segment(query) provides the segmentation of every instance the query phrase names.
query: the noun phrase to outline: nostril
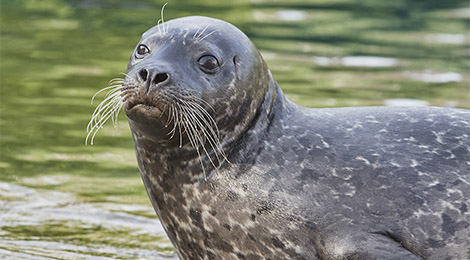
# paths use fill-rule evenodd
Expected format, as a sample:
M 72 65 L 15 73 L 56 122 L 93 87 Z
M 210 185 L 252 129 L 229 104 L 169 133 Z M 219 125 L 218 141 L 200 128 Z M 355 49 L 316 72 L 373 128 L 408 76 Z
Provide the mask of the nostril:
M 166 81 L 168 78 L 169 77 L 167 73 L 160 73 L 156 75 L 154 81 L 155 85 L 156 84 Z
M 147 80 L 148 72 L 146 69 L 142 69 L 139 73 L 139 74 L 143 81 L 146 81 Z

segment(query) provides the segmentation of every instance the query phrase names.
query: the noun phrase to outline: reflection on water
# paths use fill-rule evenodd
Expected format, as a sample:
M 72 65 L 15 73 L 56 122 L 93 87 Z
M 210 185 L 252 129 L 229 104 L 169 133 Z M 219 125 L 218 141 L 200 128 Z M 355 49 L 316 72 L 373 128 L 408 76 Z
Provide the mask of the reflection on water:
M 171 252 L 171 244 L 162 241 L 166 236 L 163 229 L 158 220 L 131 214 L 135 212 L 146 212 L 153 215 L 153 209 L 146 205 L 135 205 L 112 203 L 86 203 L 78 201 L 75 194 L 51 190 L 41 191 L 10 183 L 0 182 L 0 207 L 1 211 L 0 220 L 0 235 L 5 237 L 0 239 L 0 255 L 5 258 L 20 259 L 45 259 L 42 257 L 71 258 L 85 258 L 92 255 L 98 259 L 127 258 L 152 259 L 176 259 Z M 148 241 L 160 241 L 159 248 L 147 249 L 140 244 L 135 247 L 136 242 L 144 239 Z M 110 237 L 100 237 L 98 233 L 107 233 Z M 120 237 L 120 233 L 126 235 Z
M 462 75 L 458 73 L 454 72 L 440 73 L 434 73 L 431 71 L 423 71 L 425 72 L 417 73 L 419 72 L 411 73 L 405 73 L 405 76 L 409 77 L 411 79 L 418 81 L 433 83 L 441 83 L 458 82 L 462 81 Z
M 397 65 L 397 60 L 393 58 L 380 57 L 368 56 L 349 56 L 340 58 L 336 57 L 331 58 L 325 57 L 314 57 L 314 61 L 317 65 L 322 66 L 336 66 L 357 67 L 374 67 L 378 68 L 383 67 L 393 67 Z
M 407 99 L 402 98 L 398 99 L 388 99 L 384 100 L 384 105 L 387 106 L 429 106 L 429 102 L 421 100 L 413 99 Z
M 117 133 L 109 123 L 98 133 L 94 146 L 84 146 L 86 127 L 94 107 L 89 104 L 91 96 L 125 71 L 128 58 L 142 33 L 157 22 L 163 2 L 152 0 L 87 0 L 79 1 L 57 0 L 17 0 L 1 2 L 0 118 L 0 259 L 111 259 L 175 259 L 174 252 L 151 208 L 137 169 L 132 140 L 125 117 L 120 115 Z M 388 105 L 431 105 L 470 108 L 469 41 L 468 30 L 470 15 L 468 0 L 395 0 L 284 0 L 276 1 L 264 0 L 202 1 L 172 0 L 166 8 L 165 19 L 191 15 L 204 15 L 226 20 L 241 28 L 260 49 L 281 88 L 294 102 L 311 107 Z

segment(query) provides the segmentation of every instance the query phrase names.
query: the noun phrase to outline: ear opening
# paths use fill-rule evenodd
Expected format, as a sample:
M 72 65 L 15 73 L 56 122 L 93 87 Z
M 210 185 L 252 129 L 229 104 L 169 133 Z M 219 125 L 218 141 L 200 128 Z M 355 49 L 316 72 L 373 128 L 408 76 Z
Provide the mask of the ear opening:
M 235 74 L 238 80 L 239 76 L 238 78 L 238 73 L 237 68 L 238 70 L 237 65 L 237 57 L 236 54 L 233 58 L 233 59 Z

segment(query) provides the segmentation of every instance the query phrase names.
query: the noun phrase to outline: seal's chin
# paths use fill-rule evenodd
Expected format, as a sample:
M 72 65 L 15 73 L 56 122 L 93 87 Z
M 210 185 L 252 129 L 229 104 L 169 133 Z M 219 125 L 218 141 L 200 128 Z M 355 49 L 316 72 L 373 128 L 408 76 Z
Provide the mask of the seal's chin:
M 129 120 L 130 125 L 133 132 L 147 137 L 154 140 L 167 140 L 170 129 L 166 126 L 168 118 L 161 108 L 157 106 L 147 103 L 134 102 L 130 103 L 130 102 L 125 104 L 124 110 Z
M 155 120 L 161 121 L 165 120 L 161 117 L 165 116 L 163 110 L 156 106 L 150 104 L 142 103 L 136 102 L 138 103 L 126 103 L 125 108 L 125 112 L 128 117 L 129 118 L 135 121 L 145 120 L 149 120 L 149 119 L 153 121 Z

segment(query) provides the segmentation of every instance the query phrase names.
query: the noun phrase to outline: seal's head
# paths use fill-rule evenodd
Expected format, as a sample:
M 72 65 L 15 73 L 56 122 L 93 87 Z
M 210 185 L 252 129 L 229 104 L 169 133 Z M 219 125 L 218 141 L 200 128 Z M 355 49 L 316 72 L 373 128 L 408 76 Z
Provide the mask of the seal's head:
M 221 20 L 204 17 L 186 17 L 173 20 L 156 26 L 145 32 L 130 58 L 121 94 L 125 103 L 124 108 L 134 135 L 154 142 L 164 146 L 183 146 L 189 144 L 193 147 L 208 145 L 212 148 L 219 147 L 221 139 L 225 141 L 228 134 L 232 138 L 246 129 L 253 118 L 257 109 L 264 99 L 272 78 L 269 71 L 257 49 L 245 34 L 234 26 Z

